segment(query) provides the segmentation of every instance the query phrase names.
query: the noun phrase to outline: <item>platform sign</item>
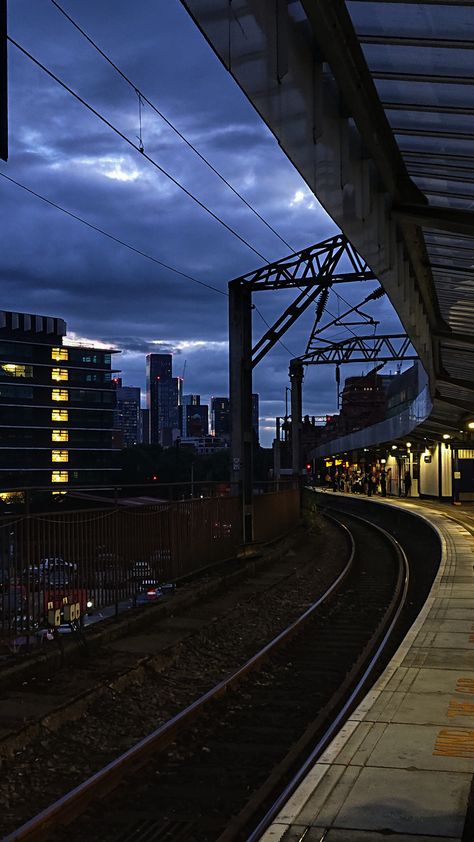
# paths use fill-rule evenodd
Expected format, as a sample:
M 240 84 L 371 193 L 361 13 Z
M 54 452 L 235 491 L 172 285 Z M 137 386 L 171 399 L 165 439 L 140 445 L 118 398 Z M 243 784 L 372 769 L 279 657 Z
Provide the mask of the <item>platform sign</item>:
M 459 471 L 454 471 L 453 474 L 454 479 L 459 480 L 461 479 L 461 472 Z

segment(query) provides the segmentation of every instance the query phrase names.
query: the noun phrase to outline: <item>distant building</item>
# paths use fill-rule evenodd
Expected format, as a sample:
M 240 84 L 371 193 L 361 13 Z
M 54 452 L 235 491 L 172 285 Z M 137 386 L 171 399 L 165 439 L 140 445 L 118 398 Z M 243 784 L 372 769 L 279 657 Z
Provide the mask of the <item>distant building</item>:
M 220 438 L 209 435 L 208 436 L 194 437 L 188 437 L 180 439 L 180 447 L 183 448 L 193 449 L 198 455 L 202 455 L 211 454 L 218 451 L 228 449 L 229 445 L 228 442 Z
M 259 441 L 259 394 L 254 393 L 252 396 L 252 425 L 255 437 L 255 440 L 258 445 Z
M 150 444 L 160 444 L 165 447 L 169 447 L 180 434 L 179 421 L 179 407 L 181 403 L 182 393 L 182 378 L 172 377 L 172 354 L 149 354 L 146 358 L 146 383 L 147 405 L 150 414 L 149 418 Z
M 159 381 L 157 385 L 158 417 L 159 443 L 164 447 L 170 447 L 180 435 L 179 408 L 181 404 L 182 392 L 182 386 L 183 380 L 179 377 L 172 377 L 171 379 Z
M 183 395 L 180 411 L 180 427 L 182 437 L 200 437 L 209 435 L 208 410 L 208 406 L 200 404 L 200 395 L 195 394 Z
M 222 439 L 229 443 L 231 435 L 231 424 L 230 401 L 228 397 L 211 397 L 211 431 L 213 435 Z
M 149 409 L 143 408 L 140 411 L 140 443 L 145 444 L 150 444 L 150 413 Z
M 0 310 L 0 483 L 3 488 L 36 485 L 70 486 L 110 483 L 120 476 L 119 469 L 114 467 L 114 454 L 112 446 L 116 395 L 111 382 L 111 356 L 115 350 L 65 345 L 66 323 L 59 318 Z
M 136 445 L 141 442 L 140 417 L 140 388 L 131 386 L 122 386 L 118 380 L 114 379 L 116 390 L 117 407 L 115 415 L 115 429 L 121 433 L 121 446 L 126 448 Z

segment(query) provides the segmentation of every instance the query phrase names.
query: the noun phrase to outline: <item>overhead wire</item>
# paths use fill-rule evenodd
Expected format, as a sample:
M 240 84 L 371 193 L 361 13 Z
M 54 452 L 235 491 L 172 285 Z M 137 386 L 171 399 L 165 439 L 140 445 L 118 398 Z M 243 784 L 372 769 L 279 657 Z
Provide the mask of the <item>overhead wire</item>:
M 96 109 L 27 50 L 11 37 L 7 36 L 8 41 L 66 91 L 138 153 L 182 191 L 203 210 L 248 248 L 267 263 L 269 259 L 257 249 L 189 190 L 176 178 L 136 144 Z
M 227 292 L 223 291 L 188 274 L 164 262 L 118 237 L 88 221 L 79 215 L 67 209 L 0 171 L 0 177 L 1 177 L 14 184 L 35 197 L 98 233 L 121 245 L 152 262 L 197 284 L 227 297 Z
M 57 9 L 120 76 L 149 107 L 163 120 L 166 124 L 200 159 L 246 206 L 279 240 L 294 253 L 295 249 L 253 206 L 219 171 L 152 101 L 143 92 L 94 40 L 62 7 L 56 0 L 49 0 Z
M 233 186 L 188 139 L 163 113 L 124 72 L 96 42 L 56 0 L 49 0 L 71 24 L 137 94 L 139 101 L 143 100 L 168 126 L 205 164 L 262 222 L 277 238 L 293 252 L 295 252 L 294 246 L 287 241 Z M 351 306 L 342 295 L 335 290 L 332 290 L 337 298 L 349 306 Z M 358 335 L 346 325 L 346 330 L 353 335 Z M 141 127 L 140 129 L 140 147 L 141 145 Z M 332 314 L 327 309 L 328 315 Z

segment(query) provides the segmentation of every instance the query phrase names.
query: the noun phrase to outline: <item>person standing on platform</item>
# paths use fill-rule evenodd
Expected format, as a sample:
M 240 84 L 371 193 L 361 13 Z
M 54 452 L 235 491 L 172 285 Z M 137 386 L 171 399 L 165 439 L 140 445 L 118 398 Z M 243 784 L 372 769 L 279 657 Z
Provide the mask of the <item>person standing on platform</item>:
M 392 474 L 392 469 L 387 467 L 386 474 L 386 475 L 387 496 L 390 496 L 391 492 Z
M 383 467 L 380 475 L 381 493 L 383 497 L 387 497 L 387 473 L 385 469 Z
M 409 497 L 410 496 L 411 486 L 411 475 L 409 470 L 406 470 L 404 475 L 404 479 L 405 497 Z

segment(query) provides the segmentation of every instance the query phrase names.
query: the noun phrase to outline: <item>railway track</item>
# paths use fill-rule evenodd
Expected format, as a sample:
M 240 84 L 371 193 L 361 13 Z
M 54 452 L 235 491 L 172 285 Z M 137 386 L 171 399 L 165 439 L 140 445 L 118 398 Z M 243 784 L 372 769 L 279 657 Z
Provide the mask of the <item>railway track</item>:
M 404 553 L 387 533 L 359 518 L 338 514 L 337 519 L 349 533 L 352 549 L 347 566 L 325 596 L 238 671 L 144 740 L 9 836 L 6 841 L 50 839 L 57 827 L 68 822 L 67 839 L 125 842 L 212 842 L 245 839 L 266 813 L 269 821 L 283 787 L 297 785 L 296 771 L 315 758 L 315 745 L 321 751 L 361 692 L 403 604 L 408 576 Z

